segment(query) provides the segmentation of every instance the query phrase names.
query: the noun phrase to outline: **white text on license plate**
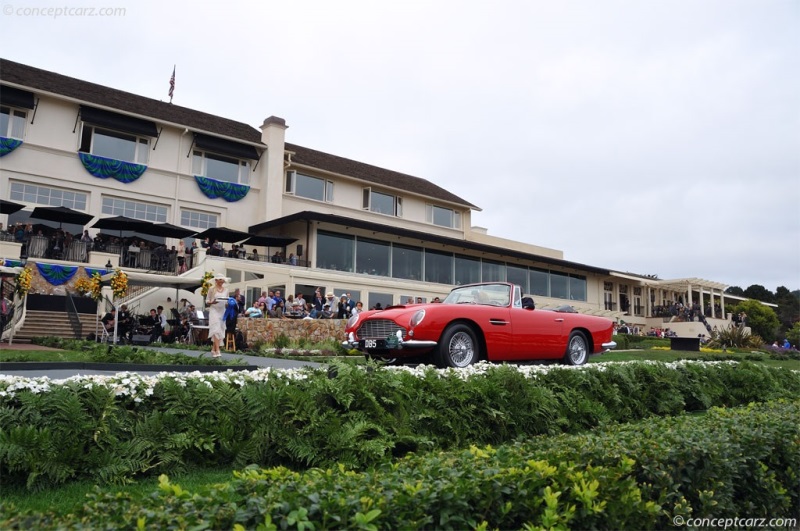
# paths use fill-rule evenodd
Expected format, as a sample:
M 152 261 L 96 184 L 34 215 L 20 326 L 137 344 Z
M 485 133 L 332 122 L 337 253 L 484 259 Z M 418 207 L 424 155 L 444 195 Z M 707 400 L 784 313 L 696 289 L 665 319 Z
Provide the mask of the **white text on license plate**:
M 377 340 L 373 339 L 365 339 L 364 342 L 364 348 L 377 348 Z

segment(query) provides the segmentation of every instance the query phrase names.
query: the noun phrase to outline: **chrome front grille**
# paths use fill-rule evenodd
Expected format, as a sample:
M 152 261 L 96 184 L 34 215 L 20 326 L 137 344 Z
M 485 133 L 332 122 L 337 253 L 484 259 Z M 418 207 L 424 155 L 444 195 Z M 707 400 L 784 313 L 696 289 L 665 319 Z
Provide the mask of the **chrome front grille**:
M 398 330 L 402 331 L 404 337 L 405 337 L 406 329 L 397 325 L 394 321 L 387 319 L 374 319 L 365 321 L 358 330 L 357 333 L 359 339 L 385 339 L 391 335 L 395 335 Z

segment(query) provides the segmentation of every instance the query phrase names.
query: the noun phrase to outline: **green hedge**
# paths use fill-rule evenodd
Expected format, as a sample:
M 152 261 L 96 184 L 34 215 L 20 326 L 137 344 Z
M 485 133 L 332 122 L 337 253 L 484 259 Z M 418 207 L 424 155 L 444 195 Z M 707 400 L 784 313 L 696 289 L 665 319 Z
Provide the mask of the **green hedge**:
M 360 473 L 338 468 L 294 472 L 284 468 L 244 470 L 228 483 L 190 493 L 162 477 L 160 491 L 137 501 L 126 495 L 95 494 L 77 513 L 61 519 L 43 515 L 15 515 L 7 507 L 0 527 L 14 529 L 67 527 L 77 529 L 151 528 L 238 529 L 538 529 L 542 528 L 607 529 L 664 529 L 689 524 L 689 519 L 714 518 L 795 518 L 795 526 L 800 513 L 800 401 L 747 406 L 740 409 L 714 409 L 706 414 L 652 419 L 611 427 L 588 434 L 542 437 L 510 445 L 414 455 Z
M 478 367 L 470 371 L 405 370 L 339 365 L 327 370 L 292 372 L 271 371 L 149 378 L 132 375 L 118 379 L 87 378 L 63 383 L 0 384 L 0 475 L 5 485 L 24 485 L 32 489 L 84 479 L 101 482 L 122 483 L 139 474 L 178 473 L 187 467 L 226 466 L 285 466 L 295 469 L 341 465 L 349 469 L 361 469 L 407 453 L 507 442 L 519 437 L 580 431 L 617 422 L 626 422 L 654 415 L 665 415 L 800 396 L 800 372 L 765 367 L 750 363 L 633 362 L 590 365 L 578 368 L 536 366 L 518 369 L 511 366 Z

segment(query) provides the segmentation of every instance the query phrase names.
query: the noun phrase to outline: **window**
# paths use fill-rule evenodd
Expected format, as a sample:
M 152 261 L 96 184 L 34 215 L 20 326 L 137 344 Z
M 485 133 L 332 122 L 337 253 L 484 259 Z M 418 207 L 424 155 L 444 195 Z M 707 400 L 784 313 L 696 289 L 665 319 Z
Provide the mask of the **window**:
M 25 183 L 15 182 L 10 182 L 10 199 L 49 206 L 62 206 L 78 210 L 85 211 L 87 207 L 87 194 Z
M 167 221 L 167 207 L 163 206 L 123 199 L 108 197 L 103 197 L 102 202 L 102 213 L 114 216 L 120 215 L 125 216 L 130 218 L 162 223 Z
M 523 293 L 528 293 L 528 268 L 511 265 L 507 265 L 507 281 L 519 285 L 521 288 Z
M 213 228 L 218 226 L 219 219 L 218 215 L 181 209 L 181 225 L 194 228 L 202 229 Z
M 531 268 L 529 271 L 530 289 L 530 293 L 536 296 L 541 296 L 548 297 L 550 292 L 549 277 L 549 271 L 535 268 Z
M 97 127 L 84 123 L 79 151 L 116 160 L 141 164 L 147 164 L 149 148 L 149 142 L 148 138 Z
M 392 252 L 392 277 L 414 280 L 422 280 L 422 264 L 423 254 L 421 248 L 398 245 L 393 245 Z
M 393 295 L 388 293 L 369 292 L 367 309 L 372 309 L 376 306 L 379 302 L 383 308 L 393 305 Z
M 367 274 L 385 276 L 389 276 L 389 267 L 391 246 L 387 243 L 363 238 L 358 238 L 356 245 L 356 268 L 357 272 Z
M 604 281 L 604 291 L 609 292 L 613 291 L 613 284 L 612 282 Z
M 288 171 L 286 178 L 286 193 L 301 197 L 320 201 L 329 202 L 333 202 L 333 194 L 334 184 L 332 181 L 306 175 L 298 173 L 294 171 Z
M 587 281 L 585 276 L 575 275 L 569 275 L 569 296 L 570 300 L 583 301 L 587 301 Z
M 354 268 L 355 241 L 353 237 L 321 231 L 319 231 L 317 238 L 317 267 L 326 269 L 353 272 Z
M 453 276 L 453 254 L 426 250 L 425 255 L 425 281 L 446 284 L 452 284 Z
M 461 213 L 450 209 L 428 204 L 426 208 L 426 218 L 427 222 L 439 226 L 457 229 L 461 229 Z
M 5 106 L 0 106 L 0 136 L 11 138 L 22 139 L 23 137 L 26 119 L 26 112 L 24 111 Z
M 221 181 L 229 182 L 237 184 L 249 184 L 249 179 L 250 165 L 249 161 L 234 158 L 216 154 L 194 150 L 193 157 L 192 171 L 194 175 L 201 176 Z
M 551 288 L 550 296 L 553 298 L 568 299 L 569 287 L 569 276 L 565 273 L 550 271 L 550 290 Z
M 480 259 L 459 255 L 455 255 L 455 285 L 462 285 L 480 282 L 481 276 L 481 264 Z
M 372 212 L 394 216 L 398 217 L 402 217 L 402 198 L 387 194 L 375 191 L 370 188 L 363 188 L 363 202 L 362 206 L 364 210 L 368 210 Z
M 499 281 L 505 281 L 506 277 L 505 264 L 503 263 L 483 260 L 482 265 L 482 282 Z

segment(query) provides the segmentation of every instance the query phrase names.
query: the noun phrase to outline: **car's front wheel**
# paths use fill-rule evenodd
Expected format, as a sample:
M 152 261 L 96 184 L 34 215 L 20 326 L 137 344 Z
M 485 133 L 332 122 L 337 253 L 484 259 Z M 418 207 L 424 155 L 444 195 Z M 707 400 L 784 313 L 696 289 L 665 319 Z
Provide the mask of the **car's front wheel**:
M 476 336 L 472 328 L 464 324 L 455 324 L 448 327 L 443 334 L 436 353 L 435 358 L 436 364 L 443 368 L 451 367 L 456 368 L 461 368 L 466 367 L 475 363 L 480 359 L 480 347 Z
M 588 354 L 588 343 L 584 334 L 579 331 L 575 331 L 570 334 L 566 352 L 564 358 L 564 362 L 569 365 L 582 365 L 587 362 Z

